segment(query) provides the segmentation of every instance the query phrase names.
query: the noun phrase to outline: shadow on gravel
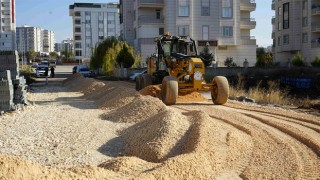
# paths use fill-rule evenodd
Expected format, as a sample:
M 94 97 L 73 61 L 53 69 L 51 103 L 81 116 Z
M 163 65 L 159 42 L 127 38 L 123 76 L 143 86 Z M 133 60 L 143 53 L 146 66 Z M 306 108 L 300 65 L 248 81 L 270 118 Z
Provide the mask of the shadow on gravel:
M 102 145 L 102 146 L 98 148 L 98 151 L 103 154 L 108 156 L 115 157 L 122 156 L 124 152 L 124 142 L 122 138 L 120 137 L 116 137 L 110 140 L 106 143 Z

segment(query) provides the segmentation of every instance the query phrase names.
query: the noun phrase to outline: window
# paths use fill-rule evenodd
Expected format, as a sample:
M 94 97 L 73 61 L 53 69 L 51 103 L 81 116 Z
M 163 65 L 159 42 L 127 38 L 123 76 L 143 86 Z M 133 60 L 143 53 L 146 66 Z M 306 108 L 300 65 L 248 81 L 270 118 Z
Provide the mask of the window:
M 98 20 L 99 25 L 100 24 L 103 24 L 103 20 Z
M 189 36 L 189 26 L 179 26 L 178 29 L 178 35 L 181 36 Z
M 307 17 L 303 17 L 302 22 L 302 26 L 304 27 L 308 26 L 308 18 Z
M 282 30 L 282 23 L 280 22 L 278 22 L 278 29 L 279 31 Z
M 75 40 L 81 40 L 81 36 L 75 36 Z
M 81 32 L 81 28 L 80 27 L 76 27 L 75 30 L 75 32 Z
M 99 32 L 103 32 L 104 30 L 104 28 L 99 28 L 98 30 Z
M 278 46 L 281 46 L 281 37 L 278 37 Z
M 103 40 L 104 38 L 104 36 L 99 36 L 99 40 Z
M 289 27 L 289 3 L 285 3 L 284 5 L 283 3 L 283 29 L 288 29 Z
M 204 16 L 210 16 L 210 0 L 202 0 L 201 3 L 201 15 Z
M 156 19 L 161 19 L 161 17 L 160 10 L 156 10 Z
M 108 28 L 108 32 L 115 32 L 115 29 L 113 28 Z
M 203 40 L 209 40 L 209 26 L 203 26 L 202 28 Z
M 134 29 L 134 39 L 138 38 L 137 37 L 137 32 L 135 27 Z
M 82 56 L 82 51 L 80 50 L 76 50 L 75 52 L 75 56 Z
M 278 16 L 281 16 L 282 14 L 282 7 L 279 7 L 278 10 Z
M 75 12 L 75 16 L 81 16 L 81 12 Z
M 91 22 L 91 20 L 85 20 L 85 24 L 90 24 Z
M 283 44 L 285 45 L 289 44 L 289 35 L 284 35 L 283 38 Z
M 107 23 L 110 24 L 114 24 L 114 21 L 112 20 L 108 20 Z
M 107 16 L 108 14 L 108 18 L 114 18 L 115 17 L 115 13 L 110 13 L 108 12 Z
M 75 22 L 75 24 L 81 24 L 81 20 L 76 19 Z
M 181 16 L 185 17 L 189 16 L 189 0 L 179 0 L 179 16 Z
M 159 28 L 159 35 L 164 35 L 164 28 Z
M 222 10 L 222 17 L 225 18 L 232 18 L 232 8 L 230 7 L 224 7 Z
M 75 48 L 81 48 L 81 43 L 75 43 Z
M 304 43 L 308 43 L 308 34 L 307 33 L 303 33 L 302 36 L 302 42 Z
M 86 11 L 85 14 L 86 16 L 90 16 L 91 13 Z
M 221 29 L 223 29 L 223 36 L 233 37 L 231 36 L 233 36 L 233 28 L 230 26 L 225 26 Z

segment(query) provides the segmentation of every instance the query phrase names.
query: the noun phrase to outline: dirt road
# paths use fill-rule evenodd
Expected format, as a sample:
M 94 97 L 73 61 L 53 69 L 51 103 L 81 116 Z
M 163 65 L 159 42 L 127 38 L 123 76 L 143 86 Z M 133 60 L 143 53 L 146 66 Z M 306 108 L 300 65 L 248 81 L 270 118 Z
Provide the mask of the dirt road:
M 299 113 L 279 108 L 254 105 L 230 101 L 222 106 L 213 105 L 210 101 L 192 102 L 183 102 L 183 98 L 176 105 L 167 107 L 158 99 L 148 96 L 142 96 L 133 89 L 133 84 L 126 82 L 98 82 L 91 79 L 84 79 L 78 76 L 73 76 L 61 86 L 34 87 L 29 99 L 37 104 L 15 113 L 10 113 L 0 117 L 0 175 L 8 178 L 49 177 L 53 178 L 126 179 L 134 178 L 141 179 L 282 179 L 320 179 L 320 117 Z M 21 176 L 21 172 L 28 172 L 25 176 Z

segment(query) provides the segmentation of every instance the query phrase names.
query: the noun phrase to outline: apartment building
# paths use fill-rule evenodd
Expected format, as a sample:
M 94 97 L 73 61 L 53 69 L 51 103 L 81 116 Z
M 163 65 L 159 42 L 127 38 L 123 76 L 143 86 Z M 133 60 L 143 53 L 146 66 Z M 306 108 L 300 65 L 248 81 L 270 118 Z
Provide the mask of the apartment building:
M 74 45 L 75 57 L 76 61 L 80 61 L 90 58 L 93 50 L 98 43 L 108 37 L 113 36 L 118 38 L 120 35 L 120 28 L 119 7 L 119 3 L 75 3 L 69 7 L 69 15 L 72 16 L 73 26 L 73 33 Z
M 73 52 L 73 40 L 71 39 L 66 39 L 68 40 L 64 40 L 60 43 L 55 43 L 55 52 L 63 52 L 67 51 L 69 52 Z
M 152 39 L 169 31 L 171 35 L 190 36 L 197 42 L 199 51 L 202 51 L 206 44 L 209 44 L 211 52 L 215 54 L 215 58 L 217 61 L 217 66 L 222 66 L 227 57 L 232 57 L 238 66 L 242 66 L 246 58 L 250 66 L 254 66 L 256 59 L 256 42 L 255 38 L 251 36 L 251 30 L 255 28 L 256 24 L 250 13 L 256 10 L 256 3 L 252 0 L 127 0 L 120 0 L 120 6 L 121 32 L 122 38 L 134 45 L 135 50 L 139 51 L 144 59 L 156 52 L 156 46 Z
M 0 0 L 1 5 L 0 6 L 0 20 L 1 18 L 0 25 L 0 51 L 11 51 L 16 49 L 15 31 L 16 27 L 15 16 L 16 18 L 15 11 L 15 1 L 13 0 Z
M 54 52 L 55 38 L 55 33 L 53 31 L 49 30 L 42 30 L 41 33 L 43 45 L 43 48 L 42 52 L 47 53 Z
M 16 41 L 17 49 L 19 53 L 27 52 L 28 50 L 32 50 L 36 52 L 39 52 L 47 54 L 54 51 L 55 36 L 53 31 L 42 29 L 39 27 L 33 27 L 25 25 L 24 26 L 18 27 L 16 29 Z
M 32 50 L 36 52 L 41 52 L 43 48 L 42 49 L 43 45 L 41 34 L 41 28 L 39 27 L 33 27 L 25 25 L 24 26 L 16 28 L 16 41 L 17 49 L 19 53 L 28 52 L 26 51 Z
M 302 56 L 306 62 L 310 64 L 314 60 L 315 56 L 320 55 L 320 0 L 273 0 L 271 6 L 272 10 L 275 10 L 275 17 L 272 18 L 273 30 L 272 35 L 273 41 L 273 45 L 274 61 L 280 63 L 281 66 L 289 66 L 290 62 L 293 57 L 297 52 L 301 52 Z

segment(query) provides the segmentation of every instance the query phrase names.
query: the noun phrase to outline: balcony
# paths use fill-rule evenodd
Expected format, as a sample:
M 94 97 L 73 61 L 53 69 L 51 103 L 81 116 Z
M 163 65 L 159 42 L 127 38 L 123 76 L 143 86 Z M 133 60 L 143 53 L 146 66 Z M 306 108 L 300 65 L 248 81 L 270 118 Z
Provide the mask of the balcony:
M 318 6 L 319 7 L 312 8 L 311 14 L 314 16 L 320 15 L 320 7 Z
M 255 11 L 256 7 L 256 5 L 255 0 L 241 0 L 240 6 L 240 10 L 243 11 Z
M 271 5 L 271 9 L 274 10 L 275 10 L 275 1 L 273 0 Z
M 1 9 L 4 10 L 10 11 L 11 10 L 10 6 L 2 6 Z
M 316 23 L 318 24 L 312 24 L 311 29 L 312 32 L 315 33 L 320 33 L 320 23 Z
M 11 23 L 9 22 L 2 22 L 1 24 L 2 26 L 6 26 L 11 27 Z
M 256 26 L 256 22 L 254 18 L 241 18 L 240 24 L 240 28 L 243 29 L 254 29 Z
M 241 45 L 256 45 L 256 40 L 254 36 L 241 36 Z
M 319 38 L 311 41 L 311 48 L 320 48 L 320 36 Z
M 272 32 L 272 37 L 271 35 L 272 39 L 275 39 L 275 32 Z
M 10 13 L 2 13 L 1 18 L 11 18 Z
M 139 25 L 148 24 L 160 24 L 164 23 L 164 17 L 158 17 L 158 18 L 155 16 L 146 15 L 142 15 L 138 17 L 138 19 Z
M 148 7 L 155 8 L 162 8 L 164 5 L 164 0 L 138 0 L 138 8 L 143 8 L 147 7 L 148 9 Z
M 271 22 L 273 24 L 275 24 L 275 16 L 273 16 Z

